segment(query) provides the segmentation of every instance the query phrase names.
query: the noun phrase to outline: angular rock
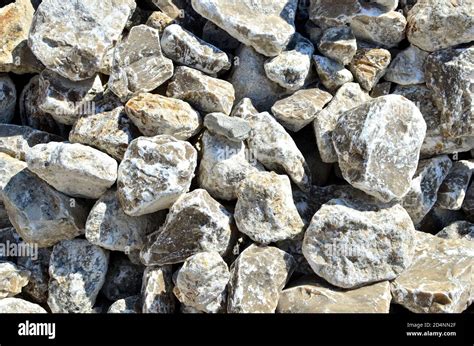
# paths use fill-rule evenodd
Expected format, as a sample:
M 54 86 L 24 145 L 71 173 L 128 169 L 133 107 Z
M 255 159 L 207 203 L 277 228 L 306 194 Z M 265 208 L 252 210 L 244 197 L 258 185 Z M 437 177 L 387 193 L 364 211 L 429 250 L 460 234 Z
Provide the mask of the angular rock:
M 26 286 L 29 280 L 30 272 L 10 262 L 0 262 L 0 299 L 17 295 L 21 292 L 23 287 Z
M 109 156 L 93 148 L 80 144 L 76 144 L 53 142 L 45 144 L 39 144 L 30 149 L 26 155 L 26 161 L 28 165 L 28 169 L 40 177 L 57 190 L 73 197 L 97 199 L 109 188 L 114 185 L 117 178 L 117 162 Z
M 186 102 L 176 99 L 154 94 L 146 93 L 142 93 L 128 100 L 125 106 L 125 110 L 128 116 L 135 125 L 145 136 L 168 135 L 174 136 L 177 139 L 186 140 L 198 133 L 201 128 L 202 122 L 200 114 L 196 111 Z
M 90 0 L 81 1 L 81 7 L 74 2 L 64 2 L 60 0 L 46 0 L 41 2 L 35 14 L 29 35 L 28 43 L 33 53 L 47 68 L 56 72 L 66 78 L 76 81 L 92 78 L 100 68 L 104 56 L 108 48 L 118 40 L 129 18 L 135 9 L 136 5 L 134 0 L 107 0 L 99 2 Z
M 222 311 L 225 306 L 227 293 L 226 289 L 230 278 L 230 273 L 227 265 L 217 252 L 201 252 L 186 259 L 183 265 L 174 275 L 175 286 L 173 291 L 178 300 L 184 305 L 206 313 L 216 313 Z
M 195 11 L 205 18 L 212 22 L 246 45 L 252 47 L 261 54 L 271 57 L 277 55 L 284 50 L 295 32 L 294 23 L 297 5 L 297 1 L 293 0 L 258 1 L 220 0 L 192 0 L 192 5 Z
M 249 174 L 240 184 L 237 194 L 238 199 L 235 208 L 234 216 L 239 231 L 247 235 L 253 240 L 263 245 L 283 240 L 295 238 L 304 231 L 304 225 L 293 202 L 290 181 L 287 176 L 282 175 L 278 175 L 273 172 L 257 172 Z
M 127 297 L 123 299 L 120 299 L 114 302 L 108 309 L 107 313 L 116 314 L 138 314 L 142 312 L 142 304 L 140 295 L 134 295 L 136 296 Z
M 311 20 L 320 27 L 324 29 L 331 27 L 345 25 L 350 23 L 355 14 L 357 14 L 361 9 L 359 1 L 353 0 L 311 0 L 309 14 Z
M 384 76 L 384 79 L 401 85 L 410 85 L 425 83 L 424 69 L 425 61 L 429 54 L 413 45 L 409 45 L 411 46 L 401 52 L 393 59 Z
M 54 247 L 52 252 L 49 270 L 50 276 L 48 304 L 53 313 L 90 313 L 100 290 L 104 283 L 108 266 L 109 258 L 109 253 L 97 246 L 91 244 L 86 240 L 80 239 L 62 241 Z
M 280 294 L 292 273 L 295 263 L 291 255 L 274 247 L 251 245 L 241 253 L 235 262 L 231 265 L 231 277 L 229 285 L 227 313 L 274 313 L 277 307 Z
M 142 313 L 174 313 L 175 309 L 175 300 L 173 294 L 172 269 L 171 266 L 164 266 L 160 267 L 146 267 L 143 277 L 141 296 L 143 302 Z
M 461 160 L 454 163 L 450 171 L 439 188 L 437 196 L 437 205 L 443 209 L 456 210 L 461 209 L 472 174 L 474 170 L 474 161 Z
M 15 85 L 11 79 L 7 74 L 0 74 L 0 123 L 10 123 L 13 118 L 15 114 L 15 110 L 17 98 L 16 88 Z
M 174 67 L 171 60 L 163 56 L 161 49 L 159 31 L 145 25 L 139 25 L 132 28 L 127 38 L 120 42 L 115 49 L 113 58 L 112 71 L 108 84 L 109 88 L 124 102 L 125 102 L 138 93 L 149 92 L 157 88 L 173 76 Z
M 33 256 L 28 256 L 18 257 L 17 264 L 30 272 L 29 281 L 27 285 L 23 288 L 23 292 L 33 301 L 42 304 L 47 304 L 48 293 L 49 273 L 49 266 L 52 249 L 50 248 L 42 248 L 38 250 L 37 255 Z
M 474 241 L 474 224 L 466 221 L 457 221 L 444 228 L 435 235 L 445 239 L 450 239 L 457 240 L 462 239 L 467 240 Z
M 169 16 L 165 13 L 160 11 L 154 11 L 148 18 L 146 22 L 146 25 L 151 27 L 159 31 L 160 35 L 162 35 L 166 27 L 170 25 L 175 23 L 175 20 Z
M 183 66 L 177 68 L 174 76 L 168 87 L 166 94 L 170 97 L 176 98 L 187 102 L 196 109 L 205 113 L 220 112 L 230 114 L 235 98 L 235 94 L 233 86 L 228 82 L 215 78 L 210 77 L 205 75 L 199 71 Z
M 391 57 L 390 52 L 385 49 L 369 49 L 363 48 L 358 50 L 350 64 L 349 68 L 355 78 L 363 88 L 369 91 L 373 88 L 384 75 L 386 70 L 390 63 Z
M 189 190 L 197 163 L 197 152 L 188 142 L 181 141 L 167 135 L 162 135 L 149 138 L 145 137 L 140 137 L 131 142 L 119 167 L 118 174 L 118 197 L 125 214 L 132 216 L 138 216 L 169 208 L 180 196 Z
M 334 199 L 324 205 L 314 216 L 305 234 L 303 245 L 303 254 L 316 274 L 326 280 L 333 285 L 344 288 L 354 288 L 384 280 L 392 280 L 409 267 L 413 258 L 415 229 L 408 213 L 398 204 L 390 206 L 386 205 L 364 203 L 356 200 Z
M 113 301 L 135 295 L 140 293 L 144 268 L 144 266 L 132 264 L 125 255 L 120 256 L 113 254 L 110 259 L 107 274 L 103 285 L 101 291 L 107 299 Z
M 41 306 L 19 298 L 5 298 L 0 300 L 0 313 L 5 314 L 15 313 L 16 314 L 21 313 L 25 314 L 26 313 L 30 314 L 31 313 L 47 313 L 47 311 Z
M 166 27 L 161 37 L 161 44 L 163 52 L 167 57 L 180 64 L 191 67 L 208 74 L 216 74 L 224 70 L 230 69 L 231 65 L 229 58 L 226 53 L 214 46 L 202 40 L 190 32 L 185 30 L 177 24 L 173 24 Z
M 215 134 L 223 136 L 232 141 L 242 141 L 248 138 L 250 134 L 251 128 L 249 122 L 243 119 L 238 118 L 234 117 L 230 117 L 222 113 L 211 113 L 206 116 L 204 122 L 204 126 L 211 132 Z
M 344 68 L 344 66 L 331 59 L 317 55 L 313 56 L 317 72 L 321 82 L 327 89 L 331 91 L 335 91 L 344 84 L 352 81 L 353 77 L 352 73 L 348 70 Z
M 420 112 L 414 103 L 403 97 L 396 95 L 389 95 L 374 99 L 346 112 L 338 119 L 336 127 L 332 135 L 333 141 L 343 176 L 351 185 L 384 202 L 388 202 L 396 198 L 401 198 L 407 193 L 416 170 L 421 146 L 426 132 L 426 124 Z
M 318 44 L 318 50 L 327 57 L 334 60 L 340 64 L 345 65 L 349 64 L 356 53 L 357 49 L 357 45 L 355 37 L 352 32 L 351 28 L 347 26 L 338 26 L 336 27 L 332 27 L 325 30 Z

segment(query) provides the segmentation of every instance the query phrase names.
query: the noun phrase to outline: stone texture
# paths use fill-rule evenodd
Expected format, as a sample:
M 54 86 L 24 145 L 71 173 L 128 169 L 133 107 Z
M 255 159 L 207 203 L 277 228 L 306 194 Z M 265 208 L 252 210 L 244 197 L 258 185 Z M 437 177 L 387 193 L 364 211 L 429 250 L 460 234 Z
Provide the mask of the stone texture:
M 375 86 L 384 75 L 386 70 L 390 63 L 391 57 L 389 50 L 383 49 L 367 49 L 363 48 L 358 50 L 350 64 L 349 68 L 355 78 L 363 88 L 369 91 Z
M 238 118 L 234 117 L 230 117 L 222 113 L 211 113 L 206 115 L 204 122 L 204 126 L 211 132 L 217 135 L 223 136 L 232 141 L 242 141 L 248 138 L 250 134 L 251 128 L 249 122 L 243 119 Z
M 335 199 L 323 205 L 313 218 L 305 234 L 303 245 L 303 254 L 316 274 L 336 286 L 344 288 L 354 288 L 384 280 L 392 280 L 409 267 L 413 259 L 415 230 L 412 222 L 407 212 L 398 203 L 392 206 L 366 203 L 356 200 L 352 201 L 341 199 Z
M 465 213 L 469 221 L 474 222 L 474 184 L 471 184 L 466 194 L 462 207 L 463 212 Z
M 139 294 L 141 289 L 144 266 L 131 263 L 129 259 L 124 255 L 113 253 L 110 259 L 106 277 L 103 285 L 101 291 L 107 299 L 113 301 L 135 295 Z
M 0 74 L 0 123 L 10 123 L 13 118 L 15 114 L 15 110 L 17 98 L 16 88 L 15 85 L 11 79 L 7 74 Z
M 151 27 L 159 31 L 160 35 L 162 35 L 166 27 L 170 25 L 175 23 L 175 20 L 162 11 L 153 11 L 148 18 L 146 22 L 146 25 Z
M 318 50 L 327 57 L 334 60 L 340 64 L 345 65 L 349 65 L 357 50 L 357 46 L 356 39 L 352 32 L 351 28 L 346 26 L 339 26 L 335 27 L 332 27 L 325 30 L 318 44 Z
M 474 170 L 474 160 L 462 160 L 454 162 L 450 171 L 439 188 L 437 198 L 437 205 L 443 209 L 457 210 L 461 209 L 472 174 Z
M 107 313 L 114 314 L 137 314 L 142 312 L 141 298 L 138 294 L 134 296 L 126 297 L 126 298 L 115 301 L 108 309 Z
M 342 65 L 331 59 L 317 55 L 313 56 L 315 62 L 316 70 L 322 84 L 329 90 L 333 92 L 346 83 L 352 82 L 353 78 L 353 74 Z
M 457 240 L 462 239 L 467 240 L 474 241 L 474 224 L 466 221 L 456 221 L 442 229 L 441 231 L 436 234 L 436 236 L 441 238 Z
M 393 59 L 384 76 L 384 79 L 401 85 L 411 85 L 423 83 L 425 82 L 424 70 L 425 60 L 429 54 L 413 45 L 410 45 L 409 47 L 397 54 L 395 58 Z
M 23 292 L 28 298 L 37 303 L 43 304 L 47 303 L 48 294 L 49 272 L 49 266 L 52 249 L 50 248 L 42 248 L 33 256 L 22 256 L 18 257 L 17 262 L 18 265 L 30 272 L 28 284 L 23 288 Z
M 22 268 L 10 262 L 0 262 L 0 299 L 17 295 L 21 292 L 23 287 L 26 286 L 29 280 L 30 273 Z
M 197 152 L 188 142 L 180 141 L 169 135 L 162 135 L 149 138 L 145 137 L 140 137 L 131 142 L 119 167 L 118 176 L 118 197 L 124 211 L 127 215 L 136 216 L 153 213 L 157 211 L 169 208 L 180 196 L 189 190 L 197 163 Z
M 0 313 L 4 314 L 8 314 L 12 313 L 16 314 L 21 313 L 26 313 L 30 314 L 37 313 L 47 313 L 46 310 L 39 305 L 30 302 L 19 298 L 5 298 L 0 300 Z
M 147 267 L 143 275 L 141 295 L 143 303 L 142 312 L 145 313 L 173 313 L 175 310 L 175 302 L 173 294 L 172 269 L 171 266 L 163 266 L 161 267 Z
M 331 27 L 349 24 L 356 13 L 362 10 L 358 0 L 311 0 L 309 12 L 310 19 L 319 26 L 324 29 Z

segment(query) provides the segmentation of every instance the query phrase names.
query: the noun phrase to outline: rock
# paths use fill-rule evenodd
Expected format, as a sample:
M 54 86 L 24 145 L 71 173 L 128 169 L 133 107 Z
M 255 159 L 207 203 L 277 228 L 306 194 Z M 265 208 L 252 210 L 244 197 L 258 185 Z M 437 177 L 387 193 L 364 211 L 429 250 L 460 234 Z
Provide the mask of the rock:
M 222 113 L 211 113 L 206 116 L 204 122 L 204 126 L 211 132 L 217 135 L 223 136 L 232 141 L 242 141 L 248 138 L 250 134 L 251 128 L 249 122 L 243 119 L 238 118 L 234 117 L 230 117 Z
M 166 27 L 161 38 L 161 44 L 163 52 L 167 57 L 180 64 L 191 67 L 208 74 L 216 74 L 224 70 L 230 69 L 231 65 L 229 58 L 226 53 L 214 46 L 202 40 L 183 28 L 177 24 L 173 24 Z
M 309 14 L 311 20 L 320 27 L 324 29 L 331 27 L 349 24 L 356 13 L 357 14 L 361 9 L 361 7 L 358 0 L 311 0 Z
M 250 122 L 252 129 L 251 135 L 247 141 L 249 148 L 256 159 L 268 169 L 278 172 L 285 172 L 300 189 L 307 190 L 311 184 L 311 179 L 309 169 L 303 156 L 293 140 L 281 125 L 267 112 L 259 113 L 254 109 L 249 99 L 244 99 L 235 107 L 233 115 L 244 119 Z
M 129 144 L 136 137 L 137 132 L 132 123 L 125 112 L 124 107 L 118 107 L 114 109 L 115 110 L 80 117 L 74 125 L 69 135 L 69 141 L 72 143 L 78 143 L 90 146 L 100 150 L 109 155 L 118 161 L 122 160 Z
M 90 313 L 95 302 L 98 294 L 105 281 L 109 258 L 108 252 L 82 239 L 76 239 L 62 241 L 54 247 L 52 252 L 49 270 L 50 275 L 48 304 L 53 313 Z
M 335 27 L 332 27 L 325 30 L 318 44 L 318 50 L 327 57 L 334 60 L 341 65 L 348 65 L 356 53 L 357 49 L 357 43 L 350 27 L 344 26 L 339 26 Z
M 332 99 L 332 95 L 318 88 L 310 88 L 312 89 L 299 90 L 292 95 L 276 102 L 271 109 L 272 113 L 277 120 L 287 129 L 294 132 L 298 132 L 314 120 L 318 116 L 318 112 Z
M 38 144 L 29 150 L 26 155 L 26 161 L 28 165 L 28 169 L 40 177 L 57 190 L 73 197 L 97 199 L 109 188 L 114 184 L 117 179 L 117 162 L 109 156 L 93 148 L 80 144 L 76 144 L 53 142 L 45 144 Z
M 151 27 L 157 30 L 161 36 L 166 27 L 170 25 L 175 23 L 175 20 L 169 16 L 165 13 L 160 11 L 155 11 L 151 13 L 146 22 L 146 25 Z
M 441 113 L 441 127 L 444 134 L 451 137 L 468 136 L 474 136 L 474 118 L 472 110 L 473 104 L 472 96 L 473 84 L 472 72 L 474 69 L 474 47 L 468 48 L 450 49 L 438 51 L 429 55 L 425 63 L 425 77 L 427 85 L 433 92 L 433 101 Z
M 197 163 L 197 152 L 188 142 L 181 141 L 167 135 L 162 135 L 149 138 L 145 137 L 140 137 L 131 142 L 119 167 L 118 174 L 118 197 L 125 214 L 132 216 L 138 216 L 169 208 L 180 196 L 189 190 Z
M 390 52 L 385 49 L 367 49 L 363 48 L 358 50 L 351 63 L 350 64 L 349 68 L 355 78 L 363 88 L 369 91 L 375 86 L 384 75 L 386 70 L 390 63 L 391 57 Z
M 439 188 L 437 196 L 437 205 L 442 208 L 453 210 L 460 210 L 462 206 L 470 180 L 474 170 L 474 160 L 463 160 L 454 162 L 454 163 L 450 171 Z
M 333 92 L 346 83 L 353 81 L 353 76 L 351 72 L 343 67 L 344 66 L 331 59 L 317 55 L 313 56 L 317 72 L 322 84 L 328 89 Z
M 138 314 L 142 312 L 142 308 L 141 297 L 138 295 L 134 295 L 136 296 L 127 297 L 123 299 L 120 299 L 114 302 L 108 309 L 107 313 L 116 314 Z
M 385 281 L 367 286 L 350 290 L 345 290 L 331 286 L 322 280 L 312 277 L 308 277 L 300 280 L 291 287 L 283 290 L 280 297 L 277 309 L 277 313 L 388 313 L 390 308 L 391 295 L 389 282 Z
M 175 286 L 173 292 L 180 302 L 186 306 L 207 313 L 216 313 L 224 309 L 227 295 L 226 289 L 230 278 L 230 274 L 227 265 L 217 252 L 201 252 L 186 259 L 183 265 L 175 274 Z
M 0 262 L 9 261 L 7 262 L 17 263 L 18 259 L 15 252 L 12 253 L 10 250 L 12 245 L 18 249 L 21 247 L 17 246 L 22 243 L 18 234 L 14 228 L 10 225 L 0 229 L 0 244 Z M 1 181 L 5 177 L 1 177 Z
M 444 228 L 439 232 L 435 236 L 446 239 L 460 240 L 461 239 L 467 240 L 474 241 L 474 224 L 466 221 L 457 221 Z
M 71 239 L 84 233 L 84 225 L 88 214 L 88 210 L 82 201 L 73 199 L 57 191 L 26 169 L 16 160 L 2 154 L 0 161 L 0 167 L 7 172 L 16 166 L 23 167 L 15 172 L 3 187 L 1 195 L 4 204 L 12 224 L 25 242 L 36 244 L 40 247 L 49 247 L 64 239 Z
M 29 46 L 38 59 L 48 68 L 71 80 L 76 81 L 92 78 L 99 69 L 103 58 L 108 48 L 119 39 L 127 21 L 135 9 L 136 5 L 134 0 L 109 0 L 98 2 L 89 0 L 81 2 L 81 7 L 73 2 L 65 3 L 59 0 L 44 0 L 36 11 L 29 35 Z
M 144 268 L 142 265 L 136 265 L 131 263 L 125 255 L 119 256 L 113 256 L 110 259 L 107 274 L 101 291 L 107 299 L 113 301 L 126 298 L 140 293 Z
M 398 0 L 368 0 L 369 3 L 373 3 L 383 10 L 388 12 L 389 11 L 393 11 L 398 8 L 399 2 Z M 403 2 L 404 0 L 400 1 Z
M 391 93 L 392 83 L 390 82 L 379 82 L 379 83 L 375 85 L 372 89 L 370 93 L 370 96 L 373 98 L 377 98 L 377 97 L 389 95 Z
M 143 304 L 142 313 L 174 313 L 175 309 L 175 302 L 173 294 L 172 269 L 171 266 L 164 266 L 160 267 L 147 267 L 144 271 L 141 297 L 142 297 Z
M 202 38 L 207 42 L 225 51 L 231 51 L 235 50 L 240 46 L 240 42 L 225 31 L 210 21 L 207 21 L 203 28 Z
M 374 99 L 346 112 L 338 119 L 336 127 L 332 135 L 333 141 L 343 176 L 351 185 L 384 202 L 388 202 L 396 198 L 401 198 L 409 191 L 411 181 L 416 171 L 420 150 L 426 131 L 426 124 L 420 112 L 414 103 L 403 97 L 395 95 L 389 95 Z M 397 117 L 392 116 L 397 113 Z
M 231 247 L 233 228 L 233 217 L 223 206 L 216 201 L 204 189 L 197 189 L 180 197 L 171 207 L 164 224 L 159 230 L 149 236 L 148 243 L 141 253 L 142 262 L 147 265 L 163 265 L 183 262 L 189 257 L 197 253 L 205 251 L 216 251 L 223 257 Z
M 10 123 L 13 118 L 15 114 L 15 110 L 17 98 L 17 95 L 15 85 L 11 79 L 7 74 L 0 74 L 0 123 Z
M 292 273 L 295 263 L 293 258 L 285 252 L 274 247 L 252 245 L 243 251 L 231 267 L 231 278 L 229 284 L 229 291 L 227 313 L 274 313 L 277 307 L 280 294 Z
M 265 72 L 268 78 L 282 87 L 288 90 L 297 90 L 303 87 L 310 71 L 311 65 L 311 58 L 314 52 L 314 46 L 309 40 L 296 33 L 293 39 L 295 42 L 291 45 L 289 50 L 284 51 L 277 56 L 265 62 L 264 66 Z
M 333 285 L 344 288 L 354 288 L 384 280 L 392 280 L 409 267 L 413 259 L 415 230 L 412 222 L 408 214 L 399 204 L 390 205 L 371 204 L 355 200 L 335 199 L 322 206 L 313 218 L 310 225 L 306 231 L 302 249 L 305 257 L 316 274 L 326 280 Z
M 405 37 L 405 31 L 407 23 L 405 16 L 397 11 L 392 11 L 386 12 L 373 5 L 368 4 L 363 7 L 361 12 L 355 15 L 350 24 L 353 33 L 357 39 L 370 42 L 385 47 L 389 48 L 397 46 Z
M 0 262 L 0 299 L 14 296 L 21 293 L 23 287 L 26 286 L 29 280 L 30 273 L 27 271 L 10 262 Z
M 424 69 L 425 61 L 428 55 L 429 54 L 413 45 L 410 45 L 409 47 L 398 54 L 396 56 L 391 63 L 384 76 L 384 79 L 401 85 L 407 85 L 420 84 L 425 82 Z
M 214 134 L 209 131 L 205 131 L 201 139 L 202 147 L 202 155 L 198 172 L 198 182 L 200 187 L 205 189 L 215 198 L 225 200 L 235 200 L 237 197 L 237 190 L 240 183 L 249 173 L 259 170 L 263 170 L 252 156 L 250 151 L 242 141 L 238 141 L 230 140 L 223 136 Z M 232 116 L 231 119 L 239 119 Z
M 234 216 L 239 231 L 247 235 L 253 240 L 264 245 L 283 240 L 294 238 L 303 232 L 304 225 L 293 202 L 290 180 L 287 176 L 282 175 L 278 175 L 273 172 L 257 172 L 248 174 L 240 184 L 237 194 L 238 199 L 235 208 Z
M 160 214 L 151 214 L 134 217 L 125 214 L 117 198 L 116 189 L 110 189 L 96 202 L 89 214 L 85 227 L 85 235 L 88 241 L 103 248 L 114 251 L 130 252 L 136 250 L 141 250 L 145 244 L 147 235 L 156 230 L 164 219 Z
M 368 94 L 360 88 L 359 84 L 355 83 L 347 83 L 340 87 L 326 108 L 318 113 L 313 123 L 318 147 L 322 161 L 328 163 L 337 162 L 337 157 L 332 140 L 332 134 L 339 118 L 343 113 L 364 103 L 370 100 L 370 98 Z
M 37 253 L 33 256 L 20 256 L 17 261 L 18 265 L 30 272 L 28 284 L 23 288 L 23 292 L 32 300 L 37 303 L 43 304 L 47 303 L 48 294 L 49 272 L 49 265 L 52 249 L 50 248 L 37 249 Z
M 9 314 L 14 313 L 16 314 L 21 313 L 25 314 L 26 313 L 30 314 L 37 313 L 47 313 L 47 311 L 39 305 L 30 302 L 19 298 L 5 298 L 0 300 L 0 313 L 5 314 Z
M 452 165 L 451 161 L 448 156 L 444 155 L 426 160 L 421 160 L 411 183 L 409 191 L 404 197 L 401 203 L 410 215 L 414 223 L 417 225 L 436 203 L 438 190 L 451 169 Z
M 474 222 L 474 184 L 471 184 L 467 192 L 466 191 L 466 196 L 463 203 L 462 208 L 463 211 L 466 215 L 469 221 Z
M 455 222 L 465 220 L 467 216 L 461 211 L 455 211 L 444 209 L 439 208 L 435 205 L 430 211 L 423 219 L 421 223 L 418 226 L 418 230 L 428 233 L 434 234 L 441 231 L 444 228 Z
M 233 86 L 228 82 L 207 76 L 199 71 L 183 66 L 177 68 L 174 76 L 170 83 L 166 92 L 167 96 L 179 99 L 189 103 L 194 108 L 205 113 L 220 112 L 229 114 L 232 108 L 235 98 L 235 94 Z
M 192 5 L 195 11 L 205 18 L 212 22 L 246 45 L 252 47 L 261 54 L 272 57 L 277 55 L 284 50 L 295 32 L 294 22 L 297 5 L 297 1 L 293 0 L 277 0 L 269 2 L 264 1 L 212 0 L 192 0 Z
M 159 31 L 148 26 L 144 25 L 139 25 L 132 28 L 127 38 L 120 42 L 115 49 L 113 58 L 112 71 L 108 84 L 109 88 L 124 102 L 136 95 L 143 92 L 149 92 L 157 88 L 173 76 L 174 67 L 171 60 L 163 56 L 160 43 Z
M 431 52 L 457 45 L 463 43 L 468 43 L 474 40 L 474 18 L 472 14 L 472 1 L 454 1 L 418 0 L 408 13 L 408 17 L 407 36 L 409 41 L 423 50 Z
M 416 232 L 416 248 L 413 264 L 390 284 L 394 303 L 400 304 L 412 312 L 421 313 L 461 313 L 471 304 L 473 297 L 472 291 L 473 283 L 472 269 L 474 264 L 474 244 L 466 240 L 446 240 L 426 233 Z
M 95 114 L 95 101 L 103 91 L 102 83 L 100 77 L 97 75 L 91 78 L 75 82 L 71 81 L 52 71 L 45 70 L 40 74 L 38 90 L 39 94 L 38 102 L 38 106 L 42 112 L 49 114 L 59 123 L 67 125 L 73 125 L 81 115 Z
M 191 107 L 187 102 L 155 94 L 143 93 L 134 97 L 127 102 L 125 106 L 125 110 L 128 116 L 135 125 L 145 136 L 168 135 L 174 136 L 177 139 L 186 140 L 198 133 L 201 128 L 202 122 L 200 114 Z

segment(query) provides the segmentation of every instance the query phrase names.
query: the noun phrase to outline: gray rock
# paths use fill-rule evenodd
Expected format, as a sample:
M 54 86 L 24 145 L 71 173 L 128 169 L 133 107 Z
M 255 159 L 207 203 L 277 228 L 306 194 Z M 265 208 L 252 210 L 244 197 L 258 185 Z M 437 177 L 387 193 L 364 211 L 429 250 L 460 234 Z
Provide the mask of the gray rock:
M 175 313 L 175 302 L 173 294 L 172 269 L 171 266 L 163 266 L 161 267 L 147 267 L 143 276 L 141 296 L 143 302 L 142 313 Z
M 39 305 L 30 302 L 19 298 L 5 298 L 0 300 L 0 313 L 5 314 L 16 313 L 14 314 L 22 313 L 26 313 L 30 314 L 37 313 L 47 313 L 47 311 Z
M 435 235 L 445 239 L 463 239 L 467 240 L 474 241 L 474 224 L 466 221 L 457 221 L 444 228 Z
M 215 134 L 223 136 L 232 141 L 242 141 L 248 138 L 250 134 L 251 128 L 249 122 L 243 119 L 238 118 L 234 117 L 230 117 L 222 113 L 211 113 L 206 116 L 204 122 L 204 126 L 211 132 Z
M 391 56 L 389 51 L 385 49 L 371 49 L 363 48 L 358 50 L 350 64 L 349 68 L 355 78 L 363 88 L 369 91 L 375 86 L 384 75 L 386 70 L 390 63 Z
M 34 302 L 46 305 L 48 296 L 49 270 L 49 266 L 52 249 L 50 248 L 40 248 L 35 256 L 20 256 L 17 261 L 18 265 L 30 272 L 28 284 L 23 289 L 23 293 Z
M 456 210 L 460 210 L 462 206 L 470 180 L 474 170 L 474 160 L 463 160 L 454 162 L 454 163 L 450 171 L 439 188 L 437 198 L 437 206 L 445 209 Z
M 373 98 L 377 98 L 377 97 L 389 95 L 391 93 L 392 83 L 390 82 L 379 82 L 379 83 L 375 85 L 372 89 L 370 93 L 370 96 Z
M 425 82 L 424 69 L 425 61 L 429 53 L 422 50 L 411 44 L 408 48 L 397 54 L 395 58 L 393 59 L 384 76 L 384 79 L 401 85 L 410 85 L 423 83 Z
M 153 11 L 146 21 L 146 25 L 151 27 L 159 31 L 160 35 L 162 35 L 166 27 L 170 25 L 175 23 L 175 20 L 162 11 Z
M 352 32 L 351 28 L 347 26 L 339 26 L 335 27 L 332 27 L 325 30 L 318 44 L 318 50 L 327 57 L 334 60 L 340 64 L 345 65 L 349 64 L 356 53 L 357 47 L 356 39 Z
M 474 184 L 471 184 L 467 192 L 466 191 L 466 196 L 463 203 L 462 208 L 463 211 L 466 215 L 469 221 L 474 222 Z
M 26 286 L 29 280 L 30 272 L 10 262 L 0 262 L 0 299 L 11 297 L 17 295 L 21 292 L 23 287 Z
M 139 294 L 142 284 L 142 279 L 144 270 L 144 266 L 131 263 L 126 256 L 120 256 L 113 254 L 110 259 L 106 277 L 103 285 L 101 291 L 107 299 L 113 301 L 135 295 Z
M 134 296 L 126 297 L 127 298 L 117 300 L 108 309 L 107 313 L 114 314 L 138 314 L 142 312 L 142 305 L 141 298 L 138 294 Z
M 0 74 L 0 123 L 10 123 L 13 118 L 15 114 L 15 110 L 17 98 L 16 88 L 15 85 L 11 79 L 7 74 Z
M 334 92 L 340 87 L 346 83 L 353 81 L 353 74 L 342 65 L 331 59 L 317 55 L 313 56 L 318 75 L 322 84 L 329 90 Z
M 358 0 L 311 0 L 309 15 L 312 21 L 319 26 L 324 29 L 331 27 L 349 24 L 356 13 L 357 14 L 361 9 L 361 7 Z

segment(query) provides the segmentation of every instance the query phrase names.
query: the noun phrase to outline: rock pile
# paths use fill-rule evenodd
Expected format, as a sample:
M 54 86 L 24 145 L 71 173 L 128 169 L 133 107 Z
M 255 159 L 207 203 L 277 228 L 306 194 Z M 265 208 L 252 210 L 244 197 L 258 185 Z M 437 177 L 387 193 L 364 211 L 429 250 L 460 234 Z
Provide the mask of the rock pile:
M 0 313 L 389 313 L 395 304 L 413 312 L 464 312 L 474 300 L 474 114 L 474 3 L 470 0 L 369 1 L 365 0 L 121 0 L 43 1 L 17 0 L 0 4 Z

